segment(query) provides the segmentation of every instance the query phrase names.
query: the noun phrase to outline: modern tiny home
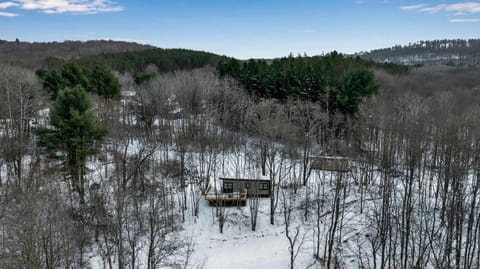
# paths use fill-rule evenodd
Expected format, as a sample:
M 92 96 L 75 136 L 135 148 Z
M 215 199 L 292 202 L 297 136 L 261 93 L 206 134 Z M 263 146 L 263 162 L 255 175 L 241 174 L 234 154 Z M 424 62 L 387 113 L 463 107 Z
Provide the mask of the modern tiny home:
M 270 197 L 270 179 L 251 179 L 229 178 L 222 177 L 218 179 L 222 181 L 222 193 L 228 194 L 229 193 L 245 193 L 246 191 L 248 197 Z
M 312 161 L 312 166 L 311 164 L 312 169 L 317 170 L 331 171 L 342 172 L 350 172 L 351 168 L 349 163 L 349 159 L 344 157 L 332 156 L 313 156 L 311 157 L 310 157 Z

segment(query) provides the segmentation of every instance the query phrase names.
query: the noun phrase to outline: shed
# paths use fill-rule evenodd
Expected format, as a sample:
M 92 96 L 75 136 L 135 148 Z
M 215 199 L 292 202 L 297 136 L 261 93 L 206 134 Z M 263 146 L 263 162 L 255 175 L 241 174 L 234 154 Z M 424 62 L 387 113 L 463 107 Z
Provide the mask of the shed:
M 352 170 L 351 169 L 348 158 L 339 156 L 311 156 L 312 163 L 311 168 L 315 170 L 335 171 L 340 172 L 349 172 Z
M 270 197 L 270 179 L 264 179 L 258 178 L 254 179 L 236 178 L 231 178 L 221 177 L 218 179 L 222 181 L 222 193 L 245 193 L 246 191 L 248 197 L 255 197 L 253 196 L 262 197 Z

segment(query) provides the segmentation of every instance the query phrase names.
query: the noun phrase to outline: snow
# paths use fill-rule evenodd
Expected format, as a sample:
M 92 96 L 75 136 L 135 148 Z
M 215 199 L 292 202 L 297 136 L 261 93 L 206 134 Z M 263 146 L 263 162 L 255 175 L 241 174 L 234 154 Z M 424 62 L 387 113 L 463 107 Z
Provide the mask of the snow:
M 43 108 L 45 109 L 41 109 L 38 113 L 39 116 L 44 118 L 49 116 L 50 110 L 50 108 Z
M 136 92 L 132 90 L 126 90 L 122 91 L 122 96 L 125 97 L 132 97 L 136 96 Z
M 239 268 L 245 269 L 254 268 L 289 268 L 290 259 L 289 244 L 286 235 L 281 198 L 275 214 L 275 225 L 270 225 L 270 198 L 260 199 L 256 231 L 251 231 L 250 206 L 225 208 L 226 223 L 222 234 L 220 231 L 216 212 L 217 208 L 209 206 L 207 201 L 202 196 L 198 217 L 192 214 L 192 199 L 188 199 L 188 208 L 185 212 L 185 222 L 180 221 L 181 231 L 170 235 L 180 242 L 191 242 L 193 250 L 189 269 L 198 266 L 209 269 L 226 268 L 232 269 Z M 351 176 L 346 176 L 345 180 L 347 187 L 341 219 L 342 231 L 338 238 L 339 242 L 336 250 L 341 258 L 344 268 L 360 268 L 360 257 L 367 263 L 371 256 L 372 248 L 368 236 L 375 233 L 372 226 L 372 209 L 378 204 L 379 182 L 373 182 L 368 191 L 364 193 L 365 202 L 362 214 L 360 208 L 360 190 Z M 323 268 L 320 261 L 314 258 L 314 239 L 316 235 L 314 214 L 312 213 L 306 222 L 303 216 L 303 206 L 307 191 L 312 199 L 324 199 L 325 203 L 320 212 L 322 216 L 319 231 L 321 235 L 321 255 L 330 223 L 334 186 L 332 185 L 334 172 L 314 171 L 310 179 L 308 188 L 300 188 L 297 194 L 293 196 L 295 207 L 292 214 L 290 232 L 299 226 L 301 241 L 300 253 L 295 262 L 295 268 Z M 212 186 L 220 186 L 220 177 L 233 178 L 269 179 L 269 176 L 262 176 L 259 167 L 251 164 L 247 150 L 223 154 L 216 166 L 216 171 L 223 171 L 219 177 L 214 171 L 210 179 Z M 101 183 L 107 175 L 111 175 L 115 164 L 92 159 L 86 164 L 90 171 L 87 177 L 90 184 Z M 97 246 L 93 245 L 88 252 L 90 268 L 104 268 L 104 261 Z M 127 151 L 128 155 L 135 155 L 147 146 L 139 139 L 129 139 Z M 178 157 L 172 144 L 171 148 L 163 148 L 153 155 L 155 160 L 161 160 L 164 152 L 172 158 Z M 189 152 L 187 159 L 195 165 L 199 165 L 199 152 Z M 146 257 L 146 240 L 142 239 L 141 249 L 138 257 Z M 288 166 L 296 166 L 293 170 L 299 169 L 297 160 L 286 160 L 283 165 Z M 7 167 L 0 164 L 0 175 L 5 180 Z M 402 193 L 402 181 L 398 179 L 395 193 Z M 172 257 L 172 261 L 182 264 L 184 258 L 180 257 Z M 321 187 L 323 192 L 321 198 L 314 192 Z M 144 258 L 139 260 L 139 268 L 145 267 Z M 342 157 L 330 156 L 327 158 L 342 159 Z M 397 196 L 393 199 L 399 201 L 403 198 Z M 382 178 L 378 175 L 374 175 L 377 181 Z M 291 192 L 291 189 L 281 189 L 281 191 Z M 30 160 L 28 156 L 24 160 L 27 164 Z M 189 184 L 197 184 L 194 179 Z M 108 161 L 114 156 L 107 156 Z M 362 253 L 364 257 L 358 256 Z
M 198 218 L 190 216 L 184 225 L 183 237 L 193 236 L 195 246 L 195 250 L 193 259 L 198 265 L 203 263 L 204 268 L 215 269 L 223 269 L 228 267 L 229 269 L 284 268 L 288 268 L 289 264 L 288 242 L 285 236 L 284 226 L 281 223 L 281 215 L 277 216 L 278 225 L 269 225 L 269 199 L 260 199 L 260 206 L 257 227 L 257 231 L 251 231 L 249 210 L 248 206 L 239 208 L 233 207 L 227 209 L 228 214 L 227 223 L 224 228 L 223 234 L 220 234 L 218 224 L 215 217 L 215 207 L 209 207 L 205 200 L 201 202 L 200 214 Z M 298 268 L 304 268 L 313 262 L 311 259 L 312 255 L 311 244 L 304 244 L 302 251 L 303 255 L 299 256 Z
M 188 198 L 188 209 L 185 213 L 186 217 L 185 221 L 180 224 L 182 228 L 179 233 L 171 235 L 183 242 L 191 241 L 193 248 L 192 260 L 191 265 L 201 265 L 205 268 L 211 269 L 236 268 L 248 269 L 261 268 L 289 268 L 290 258 L 289 248 L 280 200 L 275 215 L 275 225 L 270 224 L 270 198 L 259 199 L 259 210 L 256 231 L 251 230 L 249 205 L 242 207 L 230 207 L 225 209 L 226 215 L 226 223 L 222 234 L 219 230 L 219 225 L 215 207 L 209 206 L 207 201 L 201 197 L 199 216 L 192 216 L 192 201 Z M 300 189 L 298 194 L 294 198 L 295 207 L 292 217 L 290 232 L 299 226 L 301 241 L 300 253 L 295 262 L 295 268 L 322 268 L 319 262 L 313 258 L 314 246 L 314 224 L 312 216 L 308 221 L 304 222 L 302 205 L 305 195 L 305 189 Z M 357 193 L 353 190 L 346 201 L 347 206 L 344 215 L 343 221 L 346 228 L 343 232 L 342 239 L 345 243 L 343 247 L 342 257 L 349 257 L 349 268 L 354 268 L 357 262 L 352 253 L 357 253 L 359 239 L 363 235 L 358 231 L 365 231 L 368 226 L 365 216 L 358 214 Z M 217 163 L 216 171 L 222 171 L 221 176 L 214 175 L 209 179 L 213 186 L 220 186 L 218 178 L 231 178 L 260 179 L 269 180 L 269 175 L 263 176 L 258 166 L 252 165 L 249 154 L 241 151 L 222 155 L 222 164 Z M 114 169 L 114 164 L 108 161 L 114 157 L 109 155 L 103 161 L 96 159 L 89 160 L 86 166 L 90 172 L 87 176 L 89 184 L 101 184 Z M 92 269 L 104 268 L 104 261 L 101 257 L 100 250 L 94 243 L 88 253 L 88 261 Z M 131 139 L 128 144 L 127 153 L 133 155 L 141 151 L 146 145 L 139 139 Z M 310 190 L 317 186 L 321 177 L 326 183 L 331 173 L 312 173 Z M 154 155 L 154 159 L 161 159 L 164 152 L 168 152 L 167 156 L 175 157 L 177 153 L 173 149 L 161 149 Z M 325 234 L 329 214 L 327 205 L 322 213 L 326 216 L 322 221 L 321 228 Z M 189 152 L 189 156 L 194 164 L 200 163 L 198 153 Z M 332 193 L 331 186 L 325 185 L 326 199 L 330 199 Z M 146 257 L 146 243 L 142 243 L 143 247 L 139 251 L 139 257 Z M 5 165 L 0 165 L 0 175 L 5 179 L 7 170 Z M 284 164 L 290 166 L 297 165 L 295 160 L 287 160 Z M 49 110 L 45 109 L 39 114 L 44 117 L 48 116 Z M 146 266 L 140 262 L 147 259 L 139 259 L 140 268 Z M 182 263 L 182 258 L 178 258 L 178 263 Z M 120 152 L 126 148 L 119 148 Z M 173 125 L 179 121 L 175 120 Z M 25 157 L 26 162 L 30 161 Z
M 205 199 L 201 196 L 199 215 L 193 217 L 192 208 L 192 199 L 188 199 L 188 208 L 185 212 L 185 221 L 180 223 L 182 230 L 177 234 L 172 235 L 182 242 L 191 242 L 193 251 L 189 268 L 196 268 L 201 265 L 205 268 L 211 269 L 236 268 L 248 269 L 261 268 L 289 268 L 290 258 L 288 239 L 285 234 L 284 218 L 282 212 L 282 202 L 280 198 L 275 215 L 275 225 L 270 225 L 270 198 L 259 199 L 259 210 L 256 231 L 251 230 L 249 205 L 242 207 L 225 207 L 226 223 L 221 234 L 216 213 L 217 208 L 210 206 Z M 349 188 L 342 219 L 343 227 L 341 238 L 343 243 L 339 249 L 343 262 L 348 264 L 344 268 L 359 268 L 357 254 L 360 246 L 369 255 L 369 247 L 365 237 L 369 230 L 368 216 L 364 214 L 359 214 L 359 191 L 353 186 Z M 297 194 L 293 196 L 295 206 L 292 216 L 290 231 L 293 232 L 297 226 L 300 230 L 301 244 L 300 253 L 295 262 L 295 268 L 323 268 L 320 262 L 314 258 L 315 221 L 314 216 L 310 216 L 308 221 L 304 221 L 302 204 L 304 203 L 306 188 L 300 188 Z M 249 168 L 246 153 L 234 152 L 222 157 L 222 165 L 218 164 L 217 170 L 223 171 L 222 176 L 211 176 L 210 181 L 213 187 L 220 186 L 218 178 L 239 176 L 243 178 L 269 178 L 261 175 L 259 168 L 254 166 Z M 320 226 L 322 255 L 330 218 L 331 202 L 333 193 L 332 178 L 334 173 L 317 171 L 312 174 L 309 187 L 310 197 L 314 197 L 315 188 L 321 185 L 324 189 L 325 208 L 320 212 L 323 216 Z M 105 169 L 113 169 L 112 164 L 105 166 L 97 160 L 93 160 L 86 165 L 93 171 L 89 175 L 91 184 L 101 179 Z M 90 262 L 92 268 L 103 268 L 103 261 L 99 256 L 98 252 L 92 248 Z M 142 146 L 141 140 L 131 140 L 128 150 L 128 154 L 136 154 Z M 192 163 L 197 163 L 199 155 L 193 152 L 189 153 Z M 171 157 L 175 157 L 175 152 L 165 148 Z M 146 256 L 144 247 L 140 252 L 139 256 Z M 377 197 L 367 197 L 366 201 L 374 201 Z M 287 165 L 296 165 L 294 160 L 289 160 Z M 179 257 L 177 263 L 183 263 L 183 258 Z M 156 159 L 160 159 L 162 153 L 158 152 Z M 351 177 L 347 177 L 346 181 L 352 181 Z M 293 190 L 287 189 L 280 189 L 288 192 Z M 192 188 L 186 188 L 190 192 Z

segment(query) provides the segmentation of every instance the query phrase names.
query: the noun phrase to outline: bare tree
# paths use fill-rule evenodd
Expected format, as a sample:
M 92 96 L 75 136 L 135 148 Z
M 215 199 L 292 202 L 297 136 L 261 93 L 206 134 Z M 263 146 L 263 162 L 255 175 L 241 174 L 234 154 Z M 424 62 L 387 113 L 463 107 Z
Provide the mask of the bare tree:
M 31 136 L 31 123 L 37 122 L 37 113 L 40 109 L 42 101 L 42 95 L 40 87 L 34 73 L 31 71 L 15 67 L 0 65 L 0 98 L 2 101 L 0 108 L 0 140 L 2 144 L 0 152 L 0 158 L 7 163 L 7 173 L 13 175 L 7 179 L 14 179 L 13 184 L 18 188 L 29 188 L 32 182 L 23 182 L 24 158 L 27 153 L 28 149 L 32 144 Z
M 258 214 L 259 208 L 259 204 L 260 202 L 258 192 L 258 182 L 255 181 L 250 183 L 255 185 L 254 187 L 255 191 L 254 193 L 250 193 L 249 196 L 248 202 L 250 211 L 250 217 L 251 227 L 252 231 L 256 231 Z
M 275 222 L 275 213 L 278 200 L 278 192 L 282 180 L 288 174 L 285 170 L 285 164 L 286 154 L 276 142 L 282 141 L 285 136 L 285 132 L 289 132 L 288 123 L 284 108 L 279 104 L 273 101 L 268 100 L 257 104 L 251 116 L 249 129 L 259 136 L 260 157 L 262 170 L 262 174 L 265 175 L 264 170 L 268 171 L 270 181 L 269 185 L 270 193 L 270 222 L 273 226 Z
M 1 240 L 0 255 L 0 268 L 56 268 L 60 267 L 70 268 L 82 265 L 82 256 L 78 247 L 78 239 L 84 237 L 82 230 L 77 229 L 78 225 L 69 216 L 69 211 L 61 208 L 68 208 L 68 201 L 58 189 L 49 189 L 40 191 L 18 192 L 2 205 L 2 216 L 0 220 L 0 236 Z
M 294 224 L 294 217 L 292 214 L 295 208 L 295 201 L 290 193 L 284 189 L 281 193 L 281 199 L 283 218 L 283 222 L 285 231 L 285 235 L 289 243 L 290 269 L 294 268 L 295 261 L 298 255 L 301 251 L 305 239 L 306 233 L 301 230 L 301 224 L 296 224 L 296 226 L 292 227 Z
M 154 184 L 149 186 L 148 201 L 147 218 L 146 222 L 147 228 L 148 247 L 147 268 L 157 268 L 160 266 L 171 265 L 173 256 L 179 251 L 182 246 L 182 243 L 177 241 L 173 238 L 168 238 L 167 235 L 172 235 L 177 229 L 177 225 L 175 222 L 175 216 L 170 208 L 175 205 L 173 193 L 171 193 L 172 188 L 164 183 L 159 183 L 151 182 Z

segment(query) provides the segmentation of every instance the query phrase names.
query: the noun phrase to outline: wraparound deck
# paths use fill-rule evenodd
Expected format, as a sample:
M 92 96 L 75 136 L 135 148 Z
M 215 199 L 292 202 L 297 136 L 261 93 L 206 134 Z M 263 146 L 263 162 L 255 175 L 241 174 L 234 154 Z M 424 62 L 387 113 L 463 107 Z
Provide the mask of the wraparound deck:
M 246 206 L 247 199 L 247 195 L 246 191 L 245 193 L 233 192 L 235 193 L 207 193 L 204 198 L 208 201 L 211 206 Z

